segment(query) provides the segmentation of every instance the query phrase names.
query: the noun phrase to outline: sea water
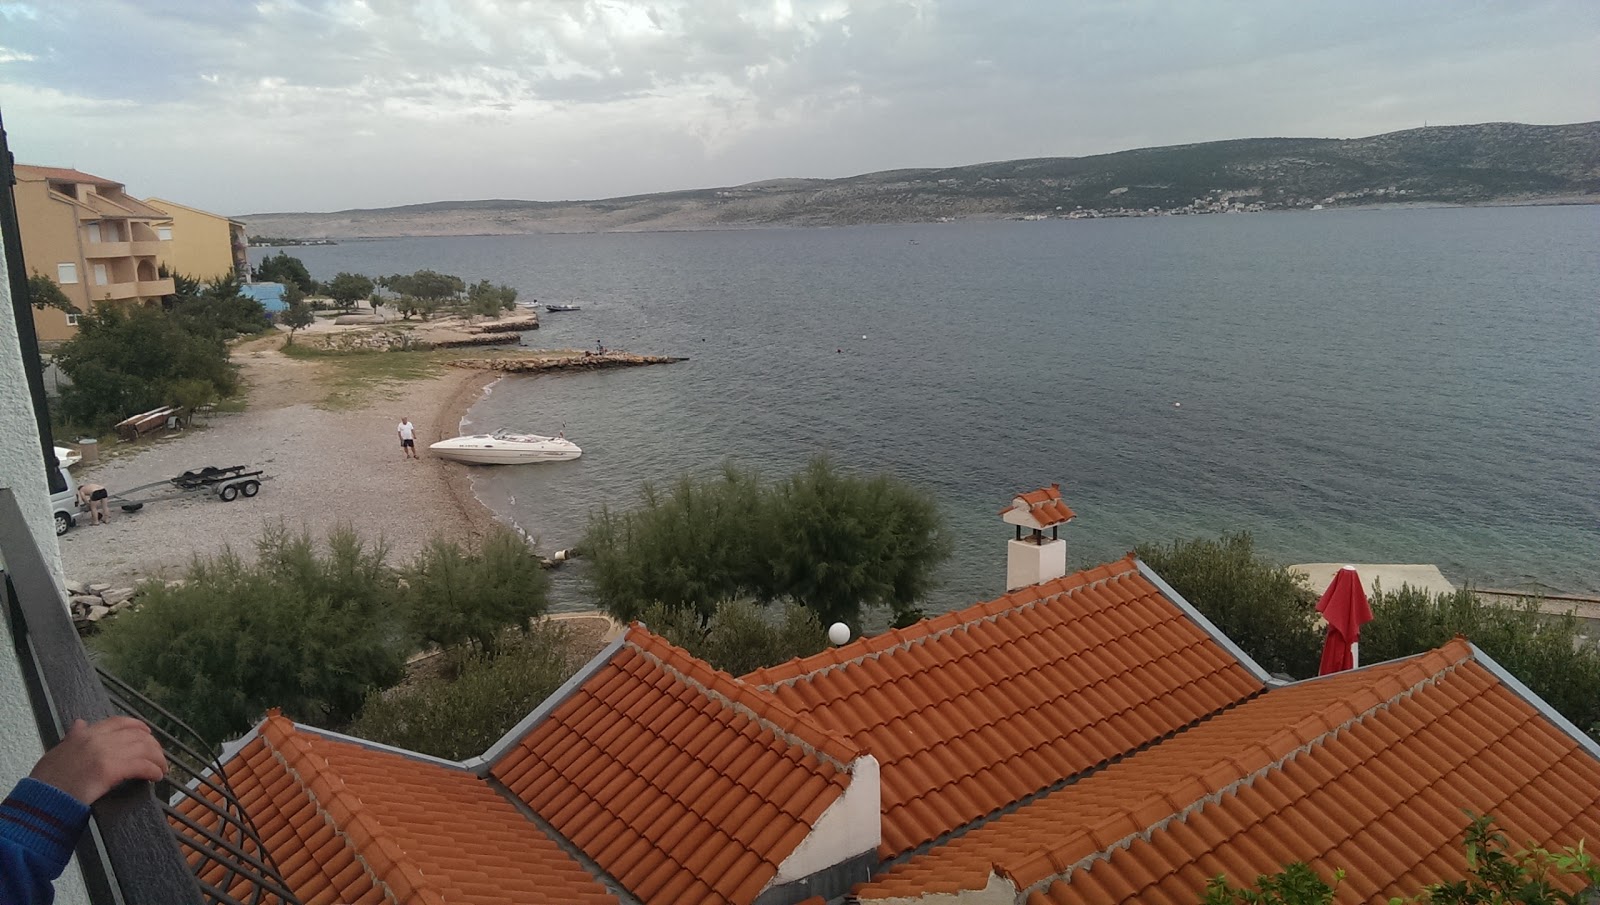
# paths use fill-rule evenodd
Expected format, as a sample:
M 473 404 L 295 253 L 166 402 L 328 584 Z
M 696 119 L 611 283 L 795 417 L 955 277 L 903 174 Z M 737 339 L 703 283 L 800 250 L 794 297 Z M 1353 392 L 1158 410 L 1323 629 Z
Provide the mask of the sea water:
M 1357 211 L 1086 221 L 1006 222 L 669 233 L 394 239 L 293 250 L 319 279 L 345 269 L 375 275 L 429 268 L 515 286 L 522 300 L 581 304 L 581 312 L 544 314 L 528 345 L 689 355 L 680 365 L 505 380 L 469 414 L 472 428 L 564 432 L 586 451 L 573 463 L 474 470 L 478 497 L 552 550 L 577 543 L 594 508 L 632 506 L 642 483 L 713 472 L 729 461 L 777 479 L 821 453 L 848 469 L 895 474 L 936 498 L 956 544 L 929 609 L 945 610 L 1002 593 L 1008 527 L 997 516 L 1012 494 L 1058 482 L 1078 518 L 1063 531 L 1074 567 L 1117 557 L 1138 544 L 1250 530 L 1261 552 L 1280 561 L 1433 562 L 1455 582 L 1596 592 L 1600 577 L 1600 206 Z M 585 606 L 580 567 L 561 571 L 555 592 L 561 607 Z

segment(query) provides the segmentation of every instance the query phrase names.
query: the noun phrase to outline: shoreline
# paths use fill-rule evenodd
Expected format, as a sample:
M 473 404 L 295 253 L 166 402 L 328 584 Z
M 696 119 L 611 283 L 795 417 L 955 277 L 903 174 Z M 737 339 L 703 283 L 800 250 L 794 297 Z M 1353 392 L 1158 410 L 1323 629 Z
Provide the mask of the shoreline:
M 500 381 L 502 374 L 451 368 L 463 372 L 453 391 L 441 404 L 431 420 L 432 427 L 425 432 L 424 445 L 460 435 L 462 423 L 473 406 L 487 396 L 487 391 Z M 495 513 L 476 496 L 471 473 L 465 464 L 439 459 L 433 459 L 442 470 L 445 491 L 473 541 L 479 541 L 496 525 L 501 523 Z M 453 376 L 446 374 L 432 379 L 446 380 Z

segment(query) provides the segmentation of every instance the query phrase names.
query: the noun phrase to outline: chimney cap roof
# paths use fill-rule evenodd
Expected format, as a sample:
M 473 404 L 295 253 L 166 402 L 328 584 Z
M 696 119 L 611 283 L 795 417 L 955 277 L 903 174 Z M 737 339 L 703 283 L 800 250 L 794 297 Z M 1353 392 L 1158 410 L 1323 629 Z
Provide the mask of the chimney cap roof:
M 1061 525 L 1075 518 L 1075 513 L 1063 502 L 1059 483 L 1052 483 L 1049 487 L 1016 495 L 1009 506 L 999 512 L 1005 522 L 1027 528 L 1040 529 Z

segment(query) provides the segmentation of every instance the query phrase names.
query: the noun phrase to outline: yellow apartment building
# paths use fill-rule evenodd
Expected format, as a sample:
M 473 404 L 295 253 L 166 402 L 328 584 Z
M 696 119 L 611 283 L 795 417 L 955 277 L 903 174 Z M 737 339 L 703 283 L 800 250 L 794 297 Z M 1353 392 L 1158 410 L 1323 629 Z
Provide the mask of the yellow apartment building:
M 204 282 L 230 275 L 236 276 L 242 283 L 248 279 L 249 267 L 245 223 L 165 199 L 148 198 L 147 205 L 169 214 L 170 241 L 161 261 L 171 273 L 192 277 Z
M 125 193 L 123 184 L 71 169 L 17 165 L 15 195 L 24 259 L 31 275 L 38 272 L 55 279 L 74 306 L 86 312 L 97 302 L 151 304 L 174 292 L 173 279 L 158 277 L 158 268 L 170 243 L 171 215 Z M 60 341 L 74 336 L 78 316 L 53 309 L 35 310 L 34 321 L 40 341 Z

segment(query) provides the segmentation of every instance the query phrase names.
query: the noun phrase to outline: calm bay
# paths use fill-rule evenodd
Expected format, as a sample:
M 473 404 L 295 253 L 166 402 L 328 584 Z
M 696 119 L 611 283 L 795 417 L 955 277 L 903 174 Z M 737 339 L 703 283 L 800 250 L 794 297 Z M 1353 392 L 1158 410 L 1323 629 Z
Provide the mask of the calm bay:
M 517 287 L 523 300 L 581 304 L 581 312 L 544 314 L 528 345 L 690 355 L 690 362 L 664 367 L 500 381 L 469 415 L 471 429 L 564 430 L 586 450 L 577 462 L 475 471 L 475 491 L 492 510 L 538 537 L 545 552 L 576 543 L 594 506 L 631 506 L 642 483 L 713 471 L 727 460 L 778 478 L 820 452 L 853 469 L 891 472 L 936 496 L 957 543 L 929 609 L 947 610 L 1003 591 L 1005 527 L 996 514 L 1013 493 L 1058 481 L 1079 518 L 1064 531 L 1074 566 L 1115 558 L 1136 544 L 1251 530 L 1260 551 L 1280 561 L 1436 562 L 1453 582 L 1600 592 L 1600 206 L 1320 212 L 1088 221 L 1004 222 L 705 232 L 388 239 L 291 249 L 319 280 L 345 270 L 377 275 L 428 268 Z M 564 570 L 555 591 L 563 608 L 583 607 L 580 571 Z

